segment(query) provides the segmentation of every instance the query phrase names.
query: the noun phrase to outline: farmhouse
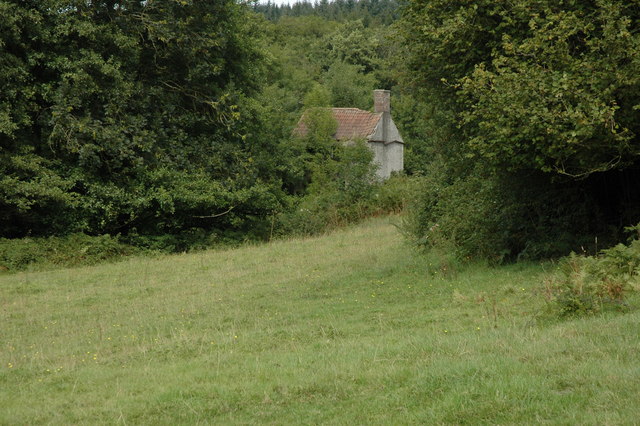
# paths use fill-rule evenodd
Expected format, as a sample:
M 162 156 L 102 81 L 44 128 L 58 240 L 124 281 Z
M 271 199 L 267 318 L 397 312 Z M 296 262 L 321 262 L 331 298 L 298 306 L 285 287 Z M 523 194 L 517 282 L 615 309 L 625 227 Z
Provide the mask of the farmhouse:
M 374 112 L 365 111 L 357 108 L 332 108 L 332 113 L 337 123 L 337 129 L 334 135 L 335 140 L 346 142 L 362 139 L 366 141 L 368 146 L 374 153 L 374 162 L 378 164 L 377 177 L 383 180 L 389 178 L 392 172 L 403 170 L 403 158 L 404 142 L 398 130 L 391 117 L 390 104 L 390 90 L 374 90 Z M 307 132 L 302 118 L 294 132 L 302 136 Z

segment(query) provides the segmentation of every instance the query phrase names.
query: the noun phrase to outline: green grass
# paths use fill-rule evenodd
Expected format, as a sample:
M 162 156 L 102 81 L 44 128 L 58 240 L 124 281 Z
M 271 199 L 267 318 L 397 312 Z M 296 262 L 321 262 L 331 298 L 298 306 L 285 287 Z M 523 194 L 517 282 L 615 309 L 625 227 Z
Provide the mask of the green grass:
M 540 315 L 546 305 L 542 296 L 543 266 L 531 264 L 495 268 L 472 266 L 442 277 L 432 271 L 428 259 L 415 254 L 386 217 L 319 238 L 290 240 L 232 250 L 129 260 L 117 264 L 0 276 L 0 424 L 50 423 L 184 423 L 365 424 L 468 423 L 634 424 L 640 417 L 640 316 L 636 310 L 561 321 Z M 629 303 L 638 306 L 637 295 Z

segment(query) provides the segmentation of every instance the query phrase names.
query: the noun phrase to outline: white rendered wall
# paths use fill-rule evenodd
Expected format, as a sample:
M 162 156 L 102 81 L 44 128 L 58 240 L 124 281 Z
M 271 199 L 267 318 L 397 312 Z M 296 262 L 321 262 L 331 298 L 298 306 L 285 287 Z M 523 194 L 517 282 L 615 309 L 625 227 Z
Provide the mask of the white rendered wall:
M 380 142 L 370 142 L 366 145 L 373 151 L 374 155 L 373 161 L 377 167 L 376 173 L 376 177 L 381 180 L 387 179 L 389 175 L 386 171 L 386 152 L 385 148 L 384 143 Z
M 368 145 L 375 155 L 373 161 L 378 167 L 376 173 L 376 177 L 381 180 L 385 180 L 389 178 L 392 172 L 398 172 L 403 170 L 403 144 L 395 142 L 389 144 L 385 144 L 381 142 L 369 142 Z
M 394 142 L 388 144 L 384 146 L 386 153 L 386 177 L 388 178 L 392 172 L 398 172 L 403 170 L 403 150 L 404 146 L 402 143 Z

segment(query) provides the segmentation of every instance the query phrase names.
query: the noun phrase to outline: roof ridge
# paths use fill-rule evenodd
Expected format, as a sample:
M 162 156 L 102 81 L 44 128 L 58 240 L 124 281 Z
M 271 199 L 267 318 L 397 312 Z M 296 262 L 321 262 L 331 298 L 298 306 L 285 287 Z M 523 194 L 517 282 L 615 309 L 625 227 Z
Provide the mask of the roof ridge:
M 330 107 L 334 110 L 355 110 L 365 112 L 367 112 L 371 113 L 371 111 L 363 110 L 358 108 L 352 107 Z

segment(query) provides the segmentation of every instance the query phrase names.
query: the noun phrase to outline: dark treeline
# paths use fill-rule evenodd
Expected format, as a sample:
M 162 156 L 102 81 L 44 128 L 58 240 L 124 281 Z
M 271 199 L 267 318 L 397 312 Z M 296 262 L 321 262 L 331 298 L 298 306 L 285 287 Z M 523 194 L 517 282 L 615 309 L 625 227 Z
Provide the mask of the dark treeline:
M 313 2 L 305 1 L 299 1 L 292 4 L 278 5 L 269 1 L 265 3 L 257 3 L 253 6 L 254 10 L 264 15 L 267 19 L 275 21 L 285 16 L 295 17 L 306 16 L 316 16 L 335 21 L 356 20 L 361 19 L 366 26 L 374 23 L 387 25 L 396 20 L 399 16 L 399 5 L 397 0 L 322 0 Z
M 419 101 L 438 106 L 428 129 L 432 156 L 416 222 L 416 233 L 425 244 L 447 240 L 464 256 L 477 256 L 497 259 L 534 258 L 562 255 L 570 251 L 594 250 L 625 238 L 621 230 L 640 221 L 640 109 L 640 5 L 639 1 L 606 0 L 596 2 L 515 0 L 507 4 L 490 0 L 455 1 L 447 0 L 418 0 L 408 2 L 401 27 L 407 49 L 407 86 L 415 88 Z
M 640 109 L 640 21 L 638 0 L 569 1 L 411 0 L 401 3 L 385 0 L 301 2 L 291 6 L 261 5 L 230 0 L 176 1 L 0 0 L 0 238 L 73 234 L 114 235 L 131 244 L 185 249 L 223 241 L 265 238 L 284 233 L 312 233 L 377 212 L 396 209 L 410 193 L 402 178 L 383 185 L 372 183 L 366 148 L 337 145 L 331 138 L 332 123 L 319 113 L 313 131 L 301 139 L 291 134 L 304 109 L 329 106 L 371 109 L 373 88 L 392 89 L 392 115 L 405 140 L 405 170 L 420 186 L 409 226 L 418 243 L 428 246 L 444 245 L 462 258 L 478 257 L 499 260 L 556 256 L 575 250 L 595 248 L 624 239 L 623 228 L 640 222 Z
M 254 15 L 233 0 L 188 2 L 103 1 L 98 2 L 52 0 L 44 1 L 0 1 L 0 141 L 0 234 L 4 237 L 56 235 L 79 231 L 94 234 L 158 234 L 217 228 L 246 230 L 277 201 L 271 188 L 275 178 L 269 165 L 258 160 L 264 149 L 256 139 L 249 141 L 255 109 L 245 100 L 259 92 L 265 70 Z
M 306 141 L 292 138 L 291 131 L 305 106 L 339 104 L 370 108 L 372 90 L 389 79 L 384 66 L 385 42 L 379 24 L 347 19 L 342 24 L 317 16 L 290 17 L 287 22 L 273 23 L 236 0 L 170 1 L 0 0 L 0 238 L 62 236 L 72 234 L 113 235 L 130 244 L 179 250 L 227 241 L 264 238 L 280 233 L 314 232 L 378 209 L 364 199 L 373 196 L 374 185 L 360 185 L 369 179 L 368 166 L 358 176 L 341 176 L 359 168 L 341 166 L 356 159 L 367 166 L 366 157 L 335 144 L 329 135 L 310 135 Z M 336 179 L 342 179 L 342 185 L 367 189 L 358 193 L 341 191 Z

